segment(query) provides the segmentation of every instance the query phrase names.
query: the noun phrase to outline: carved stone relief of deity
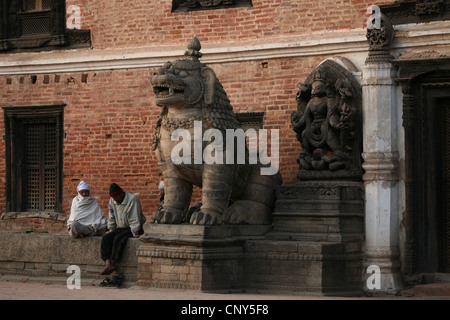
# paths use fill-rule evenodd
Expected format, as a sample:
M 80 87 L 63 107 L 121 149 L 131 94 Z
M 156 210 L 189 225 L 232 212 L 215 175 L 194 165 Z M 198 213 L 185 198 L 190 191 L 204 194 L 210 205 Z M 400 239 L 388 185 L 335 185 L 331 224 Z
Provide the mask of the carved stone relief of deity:
M 309 75 L 304 83 L 299 83 L 297 97 L 298 110 L 291 113 L 291 123 L 301 145 L 302 149 L 298 158 L 299 168 L 298 176 L 301 180 L 336 179 L 361 179 L 361 173 L 361 98 L 361 88 L 352 73 L 335 61 L 327 60 L 321 64 Z

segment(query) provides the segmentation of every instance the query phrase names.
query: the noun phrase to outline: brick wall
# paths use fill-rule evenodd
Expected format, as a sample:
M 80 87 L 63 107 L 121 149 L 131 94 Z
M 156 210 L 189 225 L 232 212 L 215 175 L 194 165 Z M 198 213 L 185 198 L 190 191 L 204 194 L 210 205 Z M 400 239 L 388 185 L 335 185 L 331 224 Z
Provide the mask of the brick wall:
M 63 152 L 64 169 L 63 192 L 63 211 L 69 214 L 71 201 L 76 194 L 76 187 L 80 180 L 87 181 L 105 213 L 107 209 L 109 184 L 114 181 L 129 191 L 138 193 L 146 215 L 149 217 L 158 204 L 158 195 L 159 169 L 151 144 L 157 117 L 160 110 L 154 103 L 154 98 L 149 79 L 153 70 L 124 71 L 86 73 L 87 77 L 81 73 L 42 75 L 37 75 L 37 80 L 33 84 L 29 75 L 1 77 L 0 84 L 4 105 L 32 105 L 67 104 L 64 113 L 64 130 L 65 134 Z M 265 112 L 264 124 L 266 129 L 278 129 L 280 134 L 280 165 L 285 183 L 294 183 L 297 168 L 296 159 L 299 145 L 290 126 L 290 113 L 296 109 L 295 95 L 297 82 L 306 76 L 323 57 L 309 59 L 308 68 L 296 75 L 304 62 L 294 59 L 282 60 L 272 60 L 262 66 L 262 62 L 232 63 L 212 66 L 228 93 L 236 112 Z M 4 220 L 0 225 L 13 223 L 9 220 Z M 0 152 L 4 152 L 5 143 L 2 143 Z M 1 114 L 1 126 L 3 131 L 3 114 Z M 39 225 L 39 219 L 35 219 L 35 227 Z M 5 208 L 4 197 L 0 207 Z M 5 171 L 4 162 L 0 170 Z M 1 187 L 4 195 L 5 183 Z M 5 182 L 5 173 L 1 179 Z
M 232 8 L 220 10 L 208 10 L 183 13 L 171 13 L 172 0 L 152 1 L 116 1 L 112 2 L 107 0 L 66 0 L 66 6 L 75 5 L 81 7 L 82 23 L 82 29 L 92 29 L 94 48 L 117 48 L 126 47 L 157 46 L 163 44 L 179 44 L 183 45 L 195 35 L 202 41 L 207 41 L 212 43 L 231 42 L 253 39 L 265 39 L 291 35 L 307 35 L 313 32 L 342 29 L 365 28 L 366 19 L 365 13 L 369 5 L 376 4 L 392 3 L 392 0 L 375 1 L 369 0 L 252 0 L 253 8 Z
M 76 187 L 81 179 L 91 185 L 92 194 L 96 196 L 105 214 L 107 214 L 107 204 L 109 200 L 109 183 L 116 182 L 128 191 L 140 193 L 140 198 L 148 214 L 157 204 L 158 192 L 157 187 L 159 170 L 151 146 L 151 139 L 159 110 L 150 107 L 151 103 L 149 78 L 150 70 L 89 73 L 84 78 L 81 73 L 48 75 L 38 75 L 35 83 L 31 83 L 31 76 L 13 76 L 2 79 L 3 105 L 27 105 L 66 104 L 64 115 L 64 129 L 65 135 L 63 151 L 64 173 L 63 188 L 63 212 L 70 214 L 71 199 L 76 195 Z M 3 198 L 2 208 L 6 207 Z M 49 76 L 49 81 L 43 81 Z
M 159 108 L 155 107 L 153 92 L 149 82 L 150 76 L 157 69 L 132 69 L 134 70 L 0 76 L 0 106 L 9 106 L 65 104 L 64 119 L 65 136 L 63 150 L 63 211 L 69 216 L 71 200 L 76 195 L 76 187 L 81 179 L 89 183 L 105 214 L 107 210 L 109 183 L 115 182 L 131 192 L 138 193 L 146 216 L 149 219 L 159 203 L 157 186 L 159 170 L 151 144 Z M 184 51 L 187 42 L 196 34 L 204 46 L 230 42 L 237 43 L 244 40 L 278 41 L 281 35 L 296 35 L 307 37 L 310 32 L 347 28 L 363 28 L 366 17 L 364 13 L 371 1 L 293 1 L 253 1 L 254 7 L 170 14 L 171 1 L 145 1 L 67 0 L 66 6 L 73 4 L 81 8 L 82 28 L 91 29 L 93 50 L 137 47 L 156 47 L 162 45 L 179 45 L 181 55 Z M 306 57 L 276 59 L 210 64 L 227 92 L 236 112 L 265 112 L 264 124 L 266 129 L 278 129 L 280 134 L 280 168 L 285 184 L 296 183 L 297 159 L 299 152 L 299 144 L 290 125 L 290 114 L 296 107 L 297 83 L 301 81 L 327 56 Z M 0 232 L 25 231 L 58 233 L 65 232 L 65 222 L 38 218 L 0 220 Z M 4 160 L 0 161 L 0 210 L 5 211 L 5 197 L 6 172 Z M 3 113 L 0 113 L 0 132 L 4 133 Z M 0 142 L 0 154 L 5 154 L 5 142 Z M 197 189 L 194 194 L 197 199 L 201 192 Z

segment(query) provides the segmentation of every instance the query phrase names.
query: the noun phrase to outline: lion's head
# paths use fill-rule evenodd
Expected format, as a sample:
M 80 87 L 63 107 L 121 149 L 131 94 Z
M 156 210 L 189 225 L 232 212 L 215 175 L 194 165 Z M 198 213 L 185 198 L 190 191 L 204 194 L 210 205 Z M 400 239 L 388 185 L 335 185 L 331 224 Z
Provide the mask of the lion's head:
M 216 76 L 215 72 L 209 67 L 200 62 L 199 59 L 202 55 L 200 52 L 201 46 L 198 39 L 195 36 L 188 45 L 188 49 L 185 53 L 187 58 L 165 63 L 151 78 L 151 82 L 155 96 L 156 104 L 164 109 L 173 107 L 180 108 L 185 108 L 202 107 L 203 120 L 207 121 L 209 126 L 220 129 L 235 129 L 241 126 L 232 110 L 232 107 L 225 91 Z
M 216 78 L 213 70 L 201 63 L 198 59 L 201 55 L 199 51 L 200 44 L 197 38 L 194 38 L 189 45 L 190 50 L 186 51 L 186 55 L 191 58 L 177 60 L 172 62 L 165 63 L 163 67 L 159 68 L 158 72 L 151 77 L 151 81 L 154 91 L 157 105 L 163 107 L 169 107 L 173 106 L 184 107 L 189 107 L 198 103 L 203 99 L 206 105 L 212 104 L 214 96 L 214 86 Z

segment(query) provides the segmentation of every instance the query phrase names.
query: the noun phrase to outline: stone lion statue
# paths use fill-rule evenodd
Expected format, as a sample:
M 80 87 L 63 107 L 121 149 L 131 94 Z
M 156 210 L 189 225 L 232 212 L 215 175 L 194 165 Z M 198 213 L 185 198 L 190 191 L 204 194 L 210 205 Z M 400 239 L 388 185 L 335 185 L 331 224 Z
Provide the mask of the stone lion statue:
M 206 161 L 202 156 L 208 147 L 220 145 L 225 152 L 219 154 L 213 147 L 212 156 L 224 161 L 226 152 L 230 152 L 229 145 L 225 139 L 227 129 L 240 129 L 240 123 L 237 119 L 226 93 L 213 70 L 199 61 L 201 45 L 195 37 L 189 44 L 184 59 L 168 62 L 151 77 L 151 83 L 153 87 L 157 106 L 162 108 L 157 124 L 153 141 L 153 146 L 164 177 L 165 191 L 164 203 L 161 209 L 155 213 L 153 219 L 155 223 L 170 224 L 183 223 L 188 212 L 194 184 L 202 188 L 201 208 L 190 215 L 189 223 L 202 225 L 233 224 L 270 224 L 275 198 L 275 187 L 282 183 L 280 172 L 273 175 L 262 175 L 260 169 L 262 165 L 258 163 L 221 161 Z M 223 140 L 216 138 L 212 139 L 198 138 L 199 132 L 204 133 L 212 129 L 223 134 Z M 180 148 L 181 137 L 177 140 L 177 132 L 182 132 L 183 142 L 190 146 L 191 150 Z M 181 156 L 190 161 L 174 161 L 173 154 L 176 148 L 176 156 Z M 245 156 L 248 161 L 248 150 L 246 146 Z M 234 155 L 236 161 L 237 151 Z

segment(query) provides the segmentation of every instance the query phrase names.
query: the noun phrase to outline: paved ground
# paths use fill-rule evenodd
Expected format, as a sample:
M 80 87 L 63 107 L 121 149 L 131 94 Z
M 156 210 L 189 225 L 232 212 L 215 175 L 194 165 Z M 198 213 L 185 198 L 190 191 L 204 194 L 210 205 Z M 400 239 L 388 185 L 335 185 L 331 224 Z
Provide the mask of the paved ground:
M 90 285 L 81 285 L 81 289 L 68 289 L 66 284 L 29 282 L 7 281 L 0 281 L 0 300 L 99 300 L 114 300 L 118 299 L 123 300 L 231 300 L 235 299 L 244 300 L 259 300 L 266 299 L 270 300 L 297 299 L 301 297 L 288 295 L 264 295 L 256 293 L 210 293 L 191 291 L 165 290 L 163 289 L 148 289 L 135 286 L 124 288 L 106 288 Z
M 204 292 L 154 289 L 146 289 L 135 286 L 127 286 L 123 288 L 105 288 L 91 284 L 82 284 L 80 289 L 68 289 L 64 282 L 27 280 L 1 277 L 0 282 L 0 299 L 4 309 L 16 310 L 15 314 L 35 316 L 38 310 L 45 312 L 46 319 L 59 318 L 77 314 L 81 314 L 87 310 L 95 310 L 97 315 L 120 317 L 120 315 L 138 317 L 142 315 L 146 317 L 163 314 L 166 319 L 199 318 L 229 319 L 247 317 L 254 319 L 289 319 L 296 315 L 301 318 L 305 315 L 320 313 L 321 318 L 335 318 L 336 314 L 345 313 L 347 318 L 361 318 L 361 313 L 348 313 L 348 310 L 368 310 L 364 315 L 364 319 L 374 318 L 379 319 L 379 315 L 386 315 L 387 311 L 391 317 L 404 317 L 408 312 L 410 316 L 415 316 L 419 300 L 449 300 L 450 296 L 444 297 L 417 297 L 406 291 L 399 295 L 384 295 L 369 297 L 365 296 L 357 297 L 333 297 L 313 296 L 297 294 L 270 294 L 254 292 L 242 292 L 208 293 Z M 412 308 L 403 307 L 397 308 L 392 306 L 384 307 L 380 304 L 374 305 L 373 300 L 381 301 L 406 300 L 414 304 Z M 439 306 L 445 311 L 448 303 Z M 55 299 L 60 301 L 55 305 Z M 432 310 L 437 310 L 435 304 Z
M 122 313 L 125 317 L 138 317 L 142 316 L 147 318 L 163 314 L 165 319 L 181 319 L 185 318 L 196 319 L 208 318 L 217 319 L 247 318 L 252 319 L 281 319 L 302 318 L 306 315 L 320 314 L 320 318 L 335 318 L 339 314 L 345 314 L 345 318 L 366 319 L 380 319 L 388 314 L 392 318 L 404 318 L 410 316 L 417 316 L 416 311 L 423 307 L 417 304 L 419 300 L 437 300 L 450 299 L 450 297 L 418 297 L 405 292 L 398 296 L 390 295 L 371 297 L 332 297 L 278 294 L 277 295 L 252 292 L 207 293 L 203 292 L 151 289 L 145 289 L 134 286 L 122 288 L 105 288 L 91 285 L 81 285 L 80 289 L 68 289 L 65 283 L 8 280 L 0 278 L 0 302 L 4 309 L 14 310 L 15 314 L 24 317 L 44 313 L 47 320 L 81 314 L 95 316 L 120 318 Z M 374 299 L 385 304 L 395 300 L 409 301 L 414 304 L 411 308 L 403 304 L 399 307 L 374 304 Z M 434 312 L 439 312 L 435 307 L 442 308 L 443 313 L 448 308 L 448 303 L 444 301 L 442 305 L 433 305 Z
M 280 294 L 253 292 L 235 292 L 231 291 L 222 293 L 215 293 L 144 288 L 136 286 L 127 286 L 123 288 L 106 288 L 90 284 L 81 284 L 81 289 L 68 289 L 66 284 L 62 282 L 27 280 L 28 281 L 10 279 L 6 280 L 3 277 L 0 281 L 0 300 L 181 300 L 272 300 L 418 300 L 445 299 L 450 300 L 450 296 L 444 297 L 435 297 L 429 296 L 421 297 L 415 296 L 410 292 L 406 291 L 398 295 L 378 295 L 370 297 L 366 296 L 340 297 L 329 297 L 298 294 Z

